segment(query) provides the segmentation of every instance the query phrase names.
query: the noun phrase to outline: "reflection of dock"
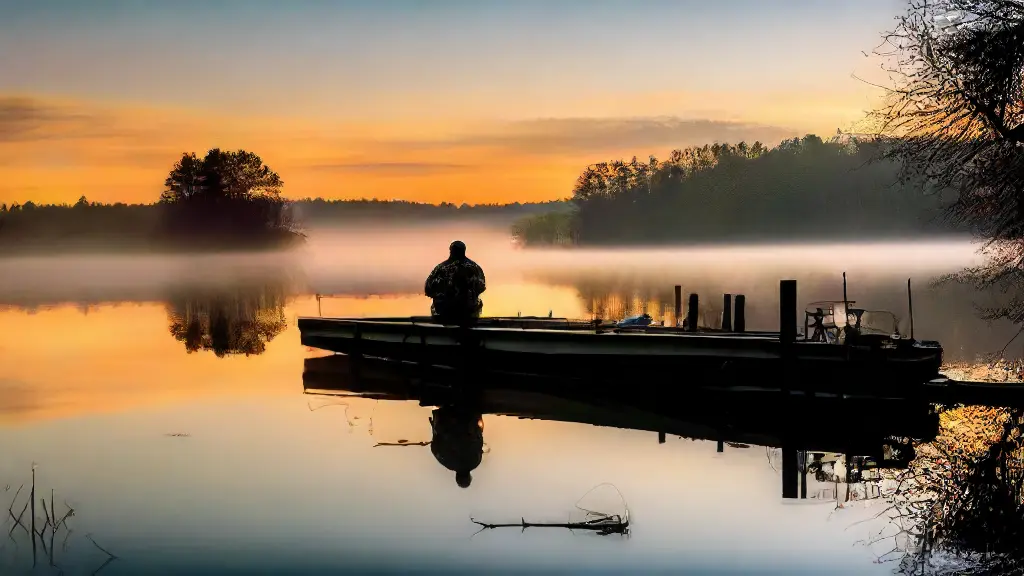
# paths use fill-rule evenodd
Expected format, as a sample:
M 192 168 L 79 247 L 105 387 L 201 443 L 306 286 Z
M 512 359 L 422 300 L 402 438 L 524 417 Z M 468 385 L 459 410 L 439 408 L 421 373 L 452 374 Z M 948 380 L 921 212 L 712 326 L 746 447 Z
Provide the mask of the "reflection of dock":
M 937 433 L 938 419 L 927 404 L 904 400 L 866 400 L 788 396 L 756 391 L 721 390 L 682 394 L 673 388 L 631 395 L 609 395 L 597 387 L 590 389 L 562 385 L 549 378 L 480 374 L 374 359 L 335 355 L 305 360 L 304 385 L 307 393 L 363 396 L 385 400 L 417 401 L 424 405 L 441 406 L 472 402 L 479 413 L 510 416 L 657 432 L 661 441 L 670 435 L 718 442 L 720 452 L 725 443 L 783 447 L 784 496 L 797 497 L 799 478 L 798 454 L 808 451 L 863 455 L 883 467 L 904 467 L 912 456 L 912 448 L 896 438 L 929 440 Z

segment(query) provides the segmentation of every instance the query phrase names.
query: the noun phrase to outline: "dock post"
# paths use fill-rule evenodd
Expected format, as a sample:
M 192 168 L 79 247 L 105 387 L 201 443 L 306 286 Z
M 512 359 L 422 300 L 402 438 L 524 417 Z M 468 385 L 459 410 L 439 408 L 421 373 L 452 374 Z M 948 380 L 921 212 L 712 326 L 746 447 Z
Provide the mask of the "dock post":
M 728 293 L 724 294 L 723 303 L 722 330 L 727 332 L 732 331 L 732 295 Z
M 782 280 L 780 283 L 780 324 L 779 328 L 780 338 L 780 342 L 785 345 L 792 345 L 795 341 L 796 334 L 797 298 L 797 285 L 795 280 Z
M 658 440 L 659 444 L 664 444 L 666 441 L 666 433 L 664 432 L 659 432 L 658 435 Z
M 720 453 L 724 453 L 724 443 L 722 440 L 718 440 L 720 441 L 717 441 L 717 452 Z
M 679 322 L 682 317 L 682 294 L 680 285 L 676 285 L 674 288 L 674 311 L 673 326 L 678 326 Z
M 807 499 L 807 469 L 808 465 L 807 458 L 807 452 L 803 450 L 798 453 L 798 461 L 800 476 L 800 499 Z
M 736 332 L 745 332 L 745 296 L 739 293 L 735 298 L 735 311 L 733 319 L 733 330 Z
M 692 332 L 697 332 L 698 312 L 698 294 L 690 294 L 689 298 L 687 316 L 687 331 Z
M 798 498 L 798 471 L 797 450 L 785 444 L 782 449 L 782 497 L 785 499 L 794 499 Z
M 787 397 L 792 384 L 791 379 L 795 376 L 794 355 L 794 346 L 796 337 L 797 295 L 797 285 L 795 280 L 780 280 L 779 335 L 782 389 Z

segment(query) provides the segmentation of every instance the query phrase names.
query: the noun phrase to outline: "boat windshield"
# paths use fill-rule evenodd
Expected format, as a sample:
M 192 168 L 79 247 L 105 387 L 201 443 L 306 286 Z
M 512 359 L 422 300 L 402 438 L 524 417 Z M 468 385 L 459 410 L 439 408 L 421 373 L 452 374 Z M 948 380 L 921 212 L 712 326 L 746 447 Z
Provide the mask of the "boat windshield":
M 884 311 L 860 310 L 860 330 L 862 334 L 871 334 L 892 335 L 899 334 L 898 320 L 894 314 L 888 311 Z
M 809 341 L 826 342 L 837 342 L 839 337 L 841 328 L 847 325 L 856 323 L 856 318 L 847 309 L 848 305 L 855 303 L 851 301 L 847 302 L 823 301 L 809 304 L 805 309 L 805 336 Z

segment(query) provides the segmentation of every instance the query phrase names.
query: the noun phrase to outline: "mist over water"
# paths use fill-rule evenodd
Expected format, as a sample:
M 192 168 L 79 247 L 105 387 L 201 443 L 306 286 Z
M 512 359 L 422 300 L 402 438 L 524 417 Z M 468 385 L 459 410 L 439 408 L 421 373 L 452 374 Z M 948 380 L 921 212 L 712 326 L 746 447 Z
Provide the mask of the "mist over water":
M 682 285 L 684 294 L 698 293 L 704 322 L 714 326 L 721 311 L 723 293 L 746 294 L 748 329 L 778 329 L 778 280 L 797 279 L 800 306 L 819 300 L 842 300 L 842 272 L 849 276 L 849 298 L 870 309 L 888 309 L 899 317 L 901 331 L 908 332 L 906 281 L 913 278 L 915 337 L 943 341 L 949 359 L 966 359 L 1002 348 L 1013 332 L 1008 324 L 989 325 L 977 318 L 976 306 L 992 299 L 962 286 L 931 287 L 934 278 L 983 262 L 976 244 L 960 239 L 940 241 L 842 244 L 795 244 L 597 249 L 516 249 L 504 228 L 492 225 L 438 223 L 418 226 L 383 225 L 309 230 L 306 246 L 289 252 L 194 255 L 83 255 L 0 259 L 0 305 L 41 309 L 66 303 L 89 304 L 182 300 L 194 294 L 270 286 L 290 300 L 320 294 L 351 298 L 400 297 L 406 300 L 383 311 L 395 315 L 426 314 L 429 306 L 422 294 L 424 280 L 434 265 L 447 257 L 448 244 L 457 238 L 468 244 L 468 256 L 482 265 L 487 276 L 488 290 L 483 296 L 486 315 L 553 314 L 557 316 L 614 318 L 645 311 L 660 319 L 671 316 L 673 285 Z M 371 311 L 351 301 L 324 309 L 323 314 L 357 316 L 383 313 L 378 307 Z
M 717 454 L 714 442 L 670 438 L 660 445 L 652 432 L 489 415 L 482 429 L 487 448 L 469 489 L 458 487 L 453 474 L 425 446 L 377 447 L 432 439 L 432 409 L 412 402 L 319 398 L 303 395 L 303 361 L 323 353 L 300 345 L 296 316 L 408 316 L 428 313 L 423 281 L 456 238 L 468 244 L 468 254 L 486 270 L 485 315 L 544 314 L 610 318 L 646 310 L 656 317 L 670 313 L 674 285 L 700 295 L 703 320 L 714 324 L 725 292 L 746 295 L 749 329 L 777 329 L 779 279 L 797 278 L 800 303 L 842 298 L 842 271 L 849 273 L 849 298 L 905 316 L 907 277 L 913 277 L 916 336 L 942 341 L 948 359 L 967 359 L 1001 348 L 1015 329 L 978 320 L 973 306 L 984 298 L 963 286 L 930 287 L 931 278 L 980 262 L 975 245 L 961 241 L 916 243 L 516 250 L 503 227 L 462 225 L 312 229 L 307 246 L 292 252 L 194 255 L 83 255 L 0 259 L 0 361 L 6 369 L 0 380 L 0 485 L 19 486 L 35 466 L 42 492 L 54 491 L 76 508 L 72 546 L 58 549 L 60 562 L 91 573 L 107 559 L 84 535 L 120 556 L 103 574 L 212 573 L 216 569 L 313 573 L 385 564 L 400 573 L 430 565 L 486 572 L 505 565 L 523 571 L 566 567 L 627 572 L 680 569 L 706 573 L 820 573 L 823 559 L 836 565 L 835 575 L 889 572 L 869 562 L 886 551 L 854 545 L 872 508 L 781 504 L 776 449 L 729 447 Z M 579 498 L 603 481 L 622 491 L 636 523 L 628 543 L 550 531 L 477 531 L 469 519 L 564 521 Z M 29 546 L 0 548 L 0 570 L 32 565 Z M 313 294 L 336 295 L 319 304 Z

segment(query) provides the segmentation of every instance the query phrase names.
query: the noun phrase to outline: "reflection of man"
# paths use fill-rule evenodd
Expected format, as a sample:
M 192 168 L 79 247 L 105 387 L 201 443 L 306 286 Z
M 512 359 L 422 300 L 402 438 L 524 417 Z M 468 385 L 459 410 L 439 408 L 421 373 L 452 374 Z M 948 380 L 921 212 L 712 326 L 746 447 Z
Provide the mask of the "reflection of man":
M 472 480 L 471 472 L 481 464 L 483 452 L 483 419 L 479 413 L 454 406 L 444 406 L 433 411 L 430 420 L 432 431 L 431 451 L 439 463 L 456 473 L 456 482 L 460 487 L 467 488 Z
M 478 296 L 486 290 L 484 273 L 480 266 L 466 257 L 466 245 L 460 241 L 453 241 L 449 247 L 450 253 L 449 258 L 434 268 L 425 283 L 425 295 L 432 298 L 431 315 L 445 323 L 459 324 L 478 317 L 483 306 Z

